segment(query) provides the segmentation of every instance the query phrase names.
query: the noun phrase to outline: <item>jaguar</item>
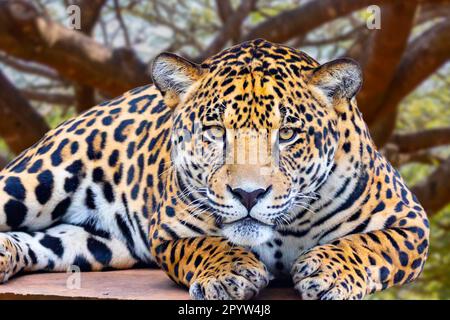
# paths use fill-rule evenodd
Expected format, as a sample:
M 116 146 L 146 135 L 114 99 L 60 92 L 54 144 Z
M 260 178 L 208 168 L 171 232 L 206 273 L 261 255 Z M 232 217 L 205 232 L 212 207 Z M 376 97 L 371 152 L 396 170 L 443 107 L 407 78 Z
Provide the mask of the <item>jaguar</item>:
M 398 173 L 376 148 L 354 98 L 362 85 L 362 71 L 354 60 L 343 58 L 320 64 L 304 52 L 257 38 L 231 47 L 197 64 L 171 53 L 162 53 L 155 58 L 150 69 L 153 84 L 131 90 L 59 125 L 22 153 L 0 172 L 0 281 L 5 282 L 18 273 L 41 271 L 58 272 L 76 266 L 82 271 L 132 268 L 139 265 L 157 265 L 176 283 L 187 288 L 192 299 L 249 299 L 256 296 L 273 279 L 289 279 L 302 299 L 360 299 L 376 291 L 410 282 L 420 275 L 428 253 L 429 225 L 425 211 Z

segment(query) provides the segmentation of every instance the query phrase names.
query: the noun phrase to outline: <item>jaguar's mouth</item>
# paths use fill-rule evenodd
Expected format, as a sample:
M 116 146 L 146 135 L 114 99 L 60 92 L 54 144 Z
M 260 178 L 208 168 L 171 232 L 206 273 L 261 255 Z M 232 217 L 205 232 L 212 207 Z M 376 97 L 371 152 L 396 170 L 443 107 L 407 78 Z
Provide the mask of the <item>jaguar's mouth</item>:
M 224 236 L 228 238 L 232 242 L 239 245 L 246 246 L 256 246 L 262 244 L 266 242 L 272 237 L 273 233 L 273 226 L 264 223 L 251 217 L 244 217 L 244 218 L 228 223 L 224 223 L 222 228 Z
M 250 216 L 245 216 L 247 217 L 240 218 L 240 219 L 228 222 L 223 222 L 223 225 L 229 225 L 237 223 L 247 224 L 248 225 L 253 223 L 255 224 L 259 224 L 263 226 L 274 227 L 274 225 L 271 225 L 267 223 L 261 221 L 255 218 Z

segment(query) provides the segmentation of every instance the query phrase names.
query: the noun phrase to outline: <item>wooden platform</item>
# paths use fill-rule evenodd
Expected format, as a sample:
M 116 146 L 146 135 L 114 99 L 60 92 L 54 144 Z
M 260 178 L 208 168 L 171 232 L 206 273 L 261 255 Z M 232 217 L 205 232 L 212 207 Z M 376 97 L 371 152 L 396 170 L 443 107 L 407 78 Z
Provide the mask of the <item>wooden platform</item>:
M 65 273 L 47 273 L 23 275 L 12 279 L 7 283 L 0 286 L 0 300 L 11 299 L 115 299 L 138 300 L 180 300 L 189 299 L 188 291 L 177 286 L 161 271 L 156 269 L 136 269 L 131 270 L 100 272 L 86 272 L 80 273 L 79 289 L 72 275 Z M 272 286 L 264 290 L 257 299 L 281 299 L 285 300 L 298 299 L 298 297 L 292 288 L 281 288 Z

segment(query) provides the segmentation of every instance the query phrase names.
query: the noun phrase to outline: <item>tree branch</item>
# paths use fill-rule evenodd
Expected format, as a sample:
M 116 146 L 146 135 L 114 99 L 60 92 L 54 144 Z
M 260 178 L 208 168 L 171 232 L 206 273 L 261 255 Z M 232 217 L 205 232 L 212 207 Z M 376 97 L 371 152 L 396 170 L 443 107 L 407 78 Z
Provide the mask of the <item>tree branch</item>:
M 394 144 L 398 147 L 398 151 L 402 153 L 409 153 L 444 145 L 450 144 L 450 128 L 434 128 L 436 129 L 422 130 L 414 133 L 396 134 L 392 136 L 389 142 Z
M 264 38 L 269 41 L 282 43 L 299 36 L 306 34 L 310 31 L 326 23 L 349 14 L 355 11 L 371 5 L 381 5 L 391 3 L 393 0 L 322 0 L 318 1 L 310 1 L 294 9 L 286 10 L 275 16 L 269 18 L 252 29 L 243 38 L 243 40 L 249 40 L 259 38 Z M 418 0 L 419 3 L 434 5 L 448 4 L 450 0 Z
M 129 48 L 131 48 L 131 41 L 129 35 L 128 30 L 122 16 L 121 8 L 119 4 L 119 0 L 115 0 L 113 1 L 114 5 L 114 9 L 115 15 L 123 34 L 126 47 Z
M 27 63 L 27 62 L 16 59 L 0 52 L 0 61 L 6 65 L 19 71 L 47 78 L 53 80 L 61 81 L 62 80 L 58 73 L 48 67 L 34 64 Z
M 62 94 L 42 92 L 26 89 L 22 89 L 21 93 L 25 98 L 29 100 L 47 103 L 51 104 L 55 104 L 65 106 L 73 106 L 75 103 L 75 97 L 71 95 L 66 94 Z
M 0 71 L 0 119 L 8 119 L 4 121 L 0 121 L 0 136 L 2 136 L 9 147 L 15 153 L 19 153 L 33 144 L 41 138 L 49 129 L 44 119 L 40 116 L 20 93 Z
M 113 51 L 105 47 L 83 34 L 67 29 L 43 16 L 28 1 L 18 0 L 13 2 L 6 0 L 0 0 L 0 49 L 13 56 L 41 63 L 54 68 L 64 77 L 79 83 L 87 84 L 111 95 L 118 95 L 130 89 L 151 82 L 146 72 L 146 67 L 131 50 L 122 49 Z
M 445 18 L 449 16 L 450 16 L 450 1 L 445 2 L 447 3 L 442 3 L 441 5 L 433 3 L 428 3 L 421 6 L 420 7 L 419 15 L 418 16 L 416 21 L 416 25 L 419 24 L 438 18 Z
M 100 16 L 100 13 L 103 7 L 107 0 L 78 0 L 74 2 L 80 7 L 81 17 L 81 32 L 87 35 L 91 35 L 98 20 Z
M 365 25 L 361 25 L 345 33 L 332 37 L 323 39 L 313 40 L 307 40 L 300 38 L 299 40 L 301 41 L 296 41 L 294 47 L 307 46 L 319 46 L 331 44 L 342 41 L 346 41 L 355 38 L 359 38 L 360 34 L 364 32 L 366 27 Z
M 398 167 L 409 163 L 420 163 L 429 165 L 433 165 L 442 163 L 446 159 L 441 156 L 433 153 L 427 150 L 422 150 L 420 151 L 408 154 L 400 154 L 399 161 L 400 159 Z
M 91 36 L 95 26 L 100 16 L 100 13 L 103 7 L 107 0 L 78 0 L 74 2 L 79 5 L 81 13 L 81 27 L 80 32 L 88 36 Z M 75 104 L 77 112 L 80 113 L 95 105 L 95 89 L 91 86 L 83 84 L 77 83 L 74 85 L 75 97 Z
M 399 148 L 396 144 L 388 143 L 381 150 L 383 154 L 389 161 L 393 166 L 397 168 L 409 163 L 420 163 L 424 164 L 433 165 L 439 164 L 446 160 L 438 154 L 436 154 L 427 149 L 423 150 L 419 150 L 411 153 L 400 153 Z
M 307 33 L 325 23 L 348 14 L 356 10 L 362 9 L 363 7 L 375 4 L 379 5 L 390 2 L 387 0 L 323 0 L 319 1 L 311 1 L 294 9 L 288 10 L 266 20 L 249 31 L 243 38 L 247 40 L 258 38 L 264 38 L 269 41 L 276 42 L 285 42 L 293 38 Z
M 209 57 L 213 55 L 222 49 L 230 39 L 235 38 L 239 36 L 241 26 L 243 22 L 248 15 L 255 7 L 256 0 L 242 0 L 240 5 L 234 12 L 227 20 L 223 27 L 205 51 L 197 57 L 196 61 L 200 62 Z
M 233 13 L 234 11 L 230 0 L 216 0 L 215 2 L 218 14 L 219 17 L 223 24 L 227 23 L 226 22 Z
M 450 20 L 445 20 L 426 31 L 410 44 L 407 48 L 389 88 L 374 117 L 374 122 L 369 122 L 369 126 L 372 136 L 379 147 L 383 146 L 389 139 L 395 127 L 398 103 L 407 95 L 445 63 L 450 57 Z

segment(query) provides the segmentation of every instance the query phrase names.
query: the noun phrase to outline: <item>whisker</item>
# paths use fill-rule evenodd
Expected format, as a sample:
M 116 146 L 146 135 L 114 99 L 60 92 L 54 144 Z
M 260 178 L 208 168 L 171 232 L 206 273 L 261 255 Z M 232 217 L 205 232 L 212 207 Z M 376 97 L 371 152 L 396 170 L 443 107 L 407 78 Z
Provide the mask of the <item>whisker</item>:
M 315 212 L 308 208 L 300 204 L 296 204 L 298 203 L 294 204 L 294 206 L 301 207 L 301 208 L 306 210 L 313 214 L 315 214 Z

